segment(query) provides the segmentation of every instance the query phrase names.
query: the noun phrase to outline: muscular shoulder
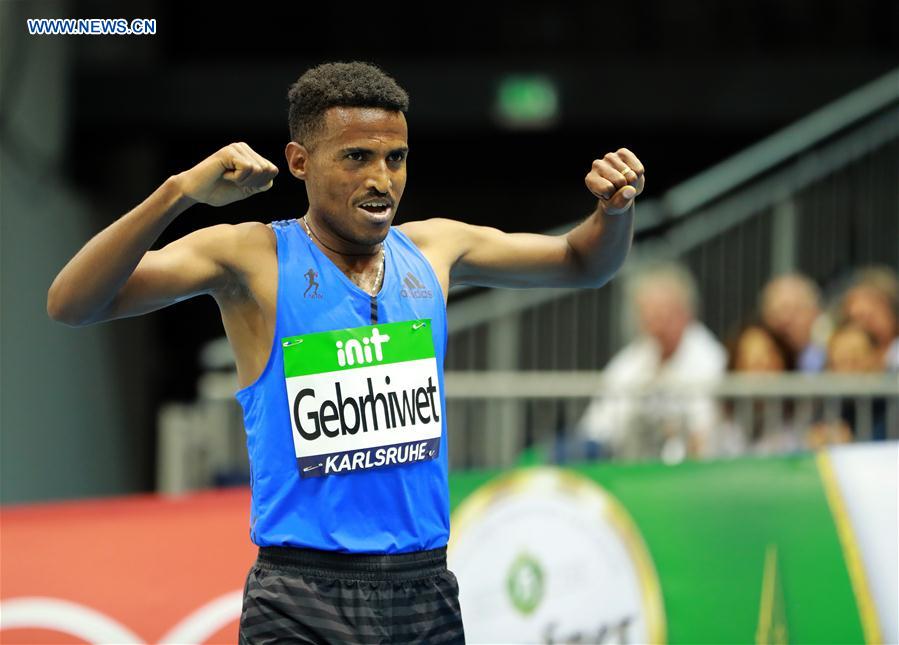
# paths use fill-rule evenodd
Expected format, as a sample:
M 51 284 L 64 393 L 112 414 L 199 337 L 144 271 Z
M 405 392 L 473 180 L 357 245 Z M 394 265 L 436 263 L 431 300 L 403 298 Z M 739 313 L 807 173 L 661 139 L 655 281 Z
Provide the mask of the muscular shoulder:
M 242 290 L 248 285 L 253 275 L 260 267 L 264 258 L 277 252 L 275 234 L 269 225 L 261 222 L 252 221 L 235 224 L 217 224 L 204 229 L 202 245 L 207 253 L 233 276 L 225 290 L 231 291 L 235 289 Z
M 439 249 L 448 255 L 457 257 L 463 253 L 466 238 L 470 233 L 472 226 L 459 221 L 443 218 L 430 218 L 430 219 L 406 222 L 396 227 L 421 249 Z
M 269 224 L 255 221 L 249 221 L 236 224 L 232 226 L 235 243 L 237 247 L 247 251 L 268 251 L 272 252 L 276 251 L 276 238 L 275 233 Z
M 208 228 L 209 234 L 208 245 L 216 247 L 221 261 L 237 271 L 247 264 L 247 256 L 259 252 L 274 251 L 276 247 L 275 234 L 269 225 L 261 222 L 250 221 L 236 224 L 220 224 Z

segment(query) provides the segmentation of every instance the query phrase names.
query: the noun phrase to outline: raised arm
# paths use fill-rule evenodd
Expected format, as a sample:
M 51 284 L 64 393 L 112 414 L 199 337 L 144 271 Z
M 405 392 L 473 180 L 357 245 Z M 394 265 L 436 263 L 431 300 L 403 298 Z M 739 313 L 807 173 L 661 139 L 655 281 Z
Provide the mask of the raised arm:
M 243 143 L 235 143 L 223 148 L 189 170 L 169 178 L 143 202 L 96 235 L 71 259 L 54 280 L 48 292 L 47 311 L 50 318 L 72 326 L 82 326 L 113 319 L 133 316 L 155 310 L 196 295 L 228 287 L 234 278 L 234 263 L 241 238 L 247 234 L 246 225 L 217 225 L 198 230 L 175 241 L 156 251 L 147 251 L 161 233 L 177 216 L 197 202 L 221 206 L 270 188 L 278 169 Z
M 492 227 L 472 225 L 452 220 L 439 218 L 404 224 L 402 228 L 424 244 L 438 245 L 450 266 L 450 284 L 466 284 L 482 286 L 517 288 L 534 287 L 599 287 L 609 281 L 622 265 L 630 248 L 633 235 L 634 200 L 644 189 L 644 168 L 635 155 L 625 148 L 594 161 L 585 179 L 586 186 L 598 199 L 595 210 L 587 219 L 565 234 L 556 236 L 526 233 L 507 233 Z

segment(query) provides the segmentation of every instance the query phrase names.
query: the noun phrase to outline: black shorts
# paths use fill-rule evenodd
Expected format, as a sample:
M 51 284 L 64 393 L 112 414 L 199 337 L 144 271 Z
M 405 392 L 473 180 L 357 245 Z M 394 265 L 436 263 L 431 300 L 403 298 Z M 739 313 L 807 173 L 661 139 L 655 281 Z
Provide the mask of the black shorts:
M 276 643 L 360 643 L 465 643 L 458 593 L 459 589 L 456 577 L 446 566 L 446 546 L 437 549 L 395 554 L 353 554 L 287 547 L 260 547 L 257 559 L 249 571 L 244 589 L 239 635 L 240 645 L 266 645 Z

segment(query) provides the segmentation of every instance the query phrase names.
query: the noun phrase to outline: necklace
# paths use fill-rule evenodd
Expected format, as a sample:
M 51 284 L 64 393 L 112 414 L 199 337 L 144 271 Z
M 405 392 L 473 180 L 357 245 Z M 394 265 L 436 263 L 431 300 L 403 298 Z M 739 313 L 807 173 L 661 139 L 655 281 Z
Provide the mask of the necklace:
M 333 249 L 326 244 L 313 232 L 309 226 L 305 214 L 302 219 L 308 236 L 312 239 L 318 240 L 323 246 L 335 253 L 342 255 L 360 256 L 361 255 L 375 255 L 373 254 L 357 254 L 343 253 L 334 249 Z M 375 282 L 375 289 L 379 289 L 384 268 L 385 262 L 385 255 L 384 246 L 382 242 L 381 247 L 381 260 L 377 276 Z

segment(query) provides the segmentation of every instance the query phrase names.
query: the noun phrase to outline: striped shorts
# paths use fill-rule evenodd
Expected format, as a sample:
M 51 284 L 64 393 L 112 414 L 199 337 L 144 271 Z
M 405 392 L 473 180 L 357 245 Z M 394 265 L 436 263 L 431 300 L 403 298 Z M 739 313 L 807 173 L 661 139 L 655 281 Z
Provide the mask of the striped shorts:
M 341 643 L 465 643 L 456 576 L 446 567 L 446 546 L 435 549 L 395 554 L 357 554 L 288 547 L 260 547 L 257 559 L 249 571 L 244 589 L 238 642 L 242 645 L 266 645 L 276 643 L 328 644 Z

